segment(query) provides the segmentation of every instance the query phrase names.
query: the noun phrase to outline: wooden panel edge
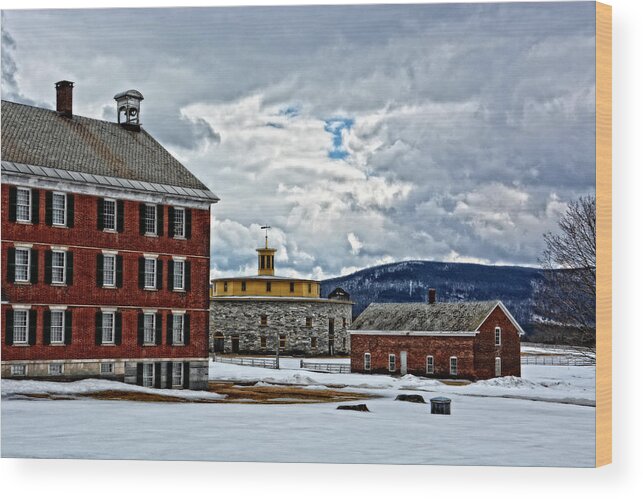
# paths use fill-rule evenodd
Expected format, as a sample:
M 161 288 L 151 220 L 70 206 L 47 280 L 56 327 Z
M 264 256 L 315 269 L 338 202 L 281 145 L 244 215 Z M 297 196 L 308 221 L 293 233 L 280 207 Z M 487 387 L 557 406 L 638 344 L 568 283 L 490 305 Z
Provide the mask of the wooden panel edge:
M 596 187 L 597 209 L 597 250 L 596 351 L 596 467 L 612 463 L 612 228 L 611 223 L 612 215 L 612 6 L 596 2 Z

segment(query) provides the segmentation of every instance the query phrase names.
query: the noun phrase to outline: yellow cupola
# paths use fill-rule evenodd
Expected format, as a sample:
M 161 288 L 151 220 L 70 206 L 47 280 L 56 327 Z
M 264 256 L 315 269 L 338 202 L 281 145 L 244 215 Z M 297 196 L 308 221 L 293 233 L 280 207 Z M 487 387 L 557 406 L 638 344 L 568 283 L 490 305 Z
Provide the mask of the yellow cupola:
M 257 249 L 258 257 L 258 275 L 265 276 L 274 276 L 274 254 L 278 251 L 274 248 L 269 248 L 268 241 L 268 232 L 269 226 L 264 226 L 261 228 L 266 230 L 265 241 L 265 247 Z

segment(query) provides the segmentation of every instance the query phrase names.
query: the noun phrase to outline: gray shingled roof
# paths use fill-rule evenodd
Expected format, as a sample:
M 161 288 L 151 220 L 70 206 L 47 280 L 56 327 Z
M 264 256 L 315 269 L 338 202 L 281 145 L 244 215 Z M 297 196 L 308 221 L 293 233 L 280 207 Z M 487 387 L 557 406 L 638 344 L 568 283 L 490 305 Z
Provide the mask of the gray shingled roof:
M 424 303 L 374 303 L 369 305 L 351 325 L 351 330 L 394 331 L 472 332 L 476 330 L 489 313 L 501 302 L 498 301 L 484 301 L 480 302 L 442 302 L 430 304 Z
M 129 130 L 116 123 L 73 115 L 71 119 L 62 117 L 55 111 L 2 100 L 2 147 L 2 160 L 30 165 L 50 167 L 65 170 L 196 189 L 207 190 L 205 185 L 142 128 L 139 132 Z

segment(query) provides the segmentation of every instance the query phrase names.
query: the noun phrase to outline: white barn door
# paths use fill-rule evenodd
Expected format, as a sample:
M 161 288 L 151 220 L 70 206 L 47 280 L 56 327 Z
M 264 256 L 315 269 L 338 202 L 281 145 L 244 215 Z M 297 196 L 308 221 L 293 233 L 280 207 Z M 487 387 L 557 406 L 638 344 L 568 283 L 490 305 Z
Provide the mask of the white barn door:
M 400 354 L 400 371 L 401 375 L 406 375 L 407 373 L 407 351 L 401 351 Z

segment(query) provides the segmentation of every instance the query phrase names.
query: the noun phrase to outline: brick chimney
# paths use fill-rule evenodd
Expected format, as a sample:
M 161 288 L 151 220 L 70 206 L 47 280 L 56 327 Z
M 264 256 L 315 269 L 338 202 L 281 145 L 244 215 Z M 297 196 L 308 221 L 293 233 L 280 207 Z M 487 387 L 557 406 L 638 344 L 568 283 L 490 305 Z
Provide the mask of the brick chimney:
M 74 82 L 63 80 L 56 83 L 56 111 L 62 116 L 70 118 L 72 117 L 72 104 L 73 90 Z
M 433 288 L 429 288 L 427 294 L 428 304 L 434 304 L 436 300 L 436 289 Z

